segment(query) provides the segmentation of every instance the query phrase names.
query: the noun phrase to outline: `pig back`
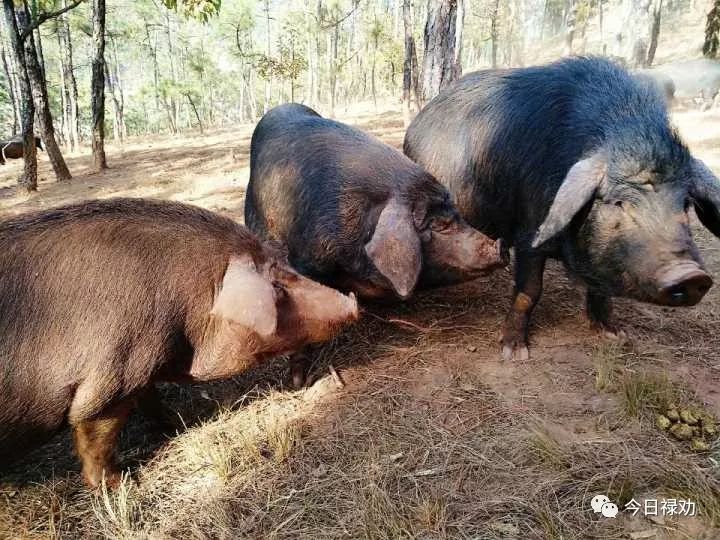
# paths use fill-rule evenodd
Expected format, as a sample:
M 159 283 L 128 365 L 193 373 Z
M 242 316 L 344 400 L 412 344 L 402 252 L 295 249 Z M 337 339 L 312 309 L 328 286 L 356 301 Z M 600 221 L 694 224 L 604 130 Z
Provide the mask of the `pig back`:
M 364 249 L 377 221 L 382 204 L 395 193 L 412 192 L 411 184 L 424 174 L 418 166 L 394 149 L 350 126 L 321 117 L 307 107 L 291 104 L 277 107 L 264 116 L 254 131 L 251 146 L 251 169 L 245 208 L 245 222 L 252 231 L 267 239 L 274 240 L 286 245 L 291 264 L 304 274 L 328 283 L 328 278 L 352 267 L 369 265 Z M 352 272 L 364 272 L 365 268 L 353 268 Z
M 94 394 L 77 414 L 93 415 L 115 399 L 128 395 L 148 384 L 169 359 L 176 358 L 179 365 L 190 362 L 193 343 L 201 333 L 203 321 L 212 303 L 215 285 L 221 281 L 230 252 L 260 252 L 260 246 L 245 229 L 231 221 L 186 205 L 126 199 L 90 202 L 14 218 L 0 223 L 0 387 L 0 455 L 11 454 L 21 444 L 41 440 L 63 425 L 79 384 L 89 382 Z

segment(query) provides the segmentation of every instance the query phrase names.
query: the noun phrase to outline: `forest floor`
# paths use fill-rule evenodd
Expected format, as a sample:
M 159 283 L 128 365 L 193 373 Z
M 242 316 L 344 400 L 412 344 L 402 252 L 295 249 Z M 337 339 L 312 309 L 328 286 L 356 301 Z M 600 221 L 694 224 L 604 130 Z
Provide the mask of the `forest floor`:
M 118 492 L 94 494 L 83 489 L 67 431 L 26 457 L 0 479 L 0 538 L 92 537 L 133 538 L 306 538 L 355 537 L 382 538 L 720 538 L 720 443 L 711 441 L 711 451 L 696 454 L 655 426 L 655 416 L 672 402 L 720 417 L 720 285 L 713 288 L 697 308 L 673 310 L 619 299 L 615 314 L 631 338 L 625 345 L 606 341 L 591 332 L 583 316 L 583 288 L 569 280 L 557 264 L 546 272 L 546 290 L 534 317 L 530 361 L 502 362 L 497 341 L 512 284 L 509 270 L 457 287 L 419 293 L 404 306 L 368 307 L 362 321 L 318 352 L 309 389 L 288 391 L 283 360 L 227 382 L 189 386 L 164 385 L 163 396 L 188 426 L 183 432 L 165 439 L 140 414 L 133 416 L 122 437 L 119 459 L 133 475 Z M 136 196 L 183 200 L 241 219 L 252 125 L 197 134 L 139 139 L 108 148 L 109 171 L 92 175 L 87 152 L 67 159 L 75 179 L 56 184 L 46 158 L 41 157 L 39 193 L 18 196 L 14 182 L 22 163 L 11 163 L 0 174 L 0 214 L 5 215 L 95 197 Z M 720 173 L 720 113 L 681 112 L 674 119 L 695 153 Z M 404 134 L 401 113 L 391 108 L 377 113 L 347 113 L 343 118 L 399 148 Z M 697 504 L 697 516 L 633 516 L 623 506 L 633 498 L 641 503 L 655 499 L 685 499 Z M 720 280 L 720 243 L 695 223 L 696 236 L 710 272 Z M 605 494 L 622 508 L 615 520 L 592 512 L 590 502 L 595 494 Z M 342 384 L 328 373 L 330 364 L 338 371 Z

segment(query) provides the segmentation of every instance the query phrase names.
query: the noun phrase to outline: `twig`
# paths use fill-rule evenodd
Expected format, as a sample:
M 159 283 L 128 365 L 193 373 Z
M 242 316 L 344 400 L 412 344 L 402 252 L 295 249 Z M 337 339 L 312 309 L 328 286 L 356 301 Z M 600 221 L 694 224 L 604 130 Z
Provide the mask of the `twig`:
M 21 42 L 23 41 L 37 28 L 43 23 L 50 19 L 55 18 L 73 9 L 86 0 L 75 0 L 75 1 L 60 9 L 52 12 L 46 12 L 41 14 L 32 22 L 28 26 L 24 28 L 20 35 Z
M 345 384 L 337 372 L 332 364 L 328 364 L 328 368 L 333 379 L 335 383 L 338 388 L 344 388 Z

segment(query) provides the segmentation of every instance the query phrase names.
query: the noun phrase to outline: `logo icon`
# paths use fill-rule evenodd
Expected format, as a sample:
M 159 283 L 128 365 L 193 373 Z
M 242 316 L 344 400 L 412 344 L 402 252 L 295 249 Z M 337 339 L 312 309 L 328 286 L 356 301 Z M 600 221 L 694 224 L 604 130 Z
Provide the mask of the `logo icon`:
M 595 495 L 591 501 L 591 506 L 595 514 L 596 513 L 602 513 L 603 505 L 610 502 L 608 497 L 604 495 Z
M 618 513 L 618 508 L 616 504 L 611 502 L 607 502 L 602 505 L 601 512 L 604 517 L 609 518 L 615 518 Z

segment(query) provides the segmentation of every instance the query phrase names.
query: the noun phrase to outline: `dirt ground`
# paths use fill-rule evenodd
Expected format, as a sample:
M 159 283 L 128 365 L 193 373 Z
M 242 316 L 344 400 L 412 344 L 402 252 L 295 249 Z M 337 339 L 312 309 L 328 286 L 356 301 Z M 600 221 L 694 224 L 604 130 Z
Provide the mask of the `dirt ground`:
M 569 280 L 557 264 L 546 273 L 546 290 L 534 317 L 530 361 L 501 362 L 497 342 L 511 287 L 509 270 L 462 286 L 421 293 L 405 305 L 366 308 L 362 322 L 317 352 L 311 387 L 301 391 L 288 391 L 282 359 L 238 379 L 215 384 L 163 387 L 163 395 L 188 427 L 167 439 L 140 415 L 134 416 L 122 437 L 120 461 L 132 474 L 119 492 L 92 494 L 82 488 L 67 432 L 34 452 L 0 478 L 0 538 L 93 537 L 132 538 L 303 538 L 354 537 L 381 538 L 720 538 L 720 444 L 709 436 L 710 451 L 694 452 L 655 426 L 655 416 L 673 404 L 720 417 L 720 285 L 713 288 L 697 308 L 675 310 L 617 300 L 616 316 L 631 338 L 625 345 L 606 341 L 591 332 L 583 316 L 583 289 Z M 39 193 L 18 196 L 14 182 L 22 163 L 7 165 L 0 174 L 0 213 L 7 215 L 93 197 L 136 196 L 187 201 L 241 220 L 252 125 L 209 132 L 132 140 L 108 150 L 109 172 L 91 175 L 88 153 L 68 157 L 73 181 L 57 184 L 45 156 L 41 157 Z M 675 122 L 695 153 L 720 174 L 720 112 L 675 114 Z M 400 148 L 403 135 L 402 115 L 391 107 L 378 113 L 347 112 L 342 118 Z M 697 504 L 697 516 L 633 516 L 623 508 L 628 500 L 687 499 Z M 695 223 L 696 236 L 711 274 L 720 277 L 720 242 Z M 622 508 L 615 520 L 592 512 L 589 500 L 603 493 Z M 340 381 L 329 374 L 329 365 L 337 371 Z

